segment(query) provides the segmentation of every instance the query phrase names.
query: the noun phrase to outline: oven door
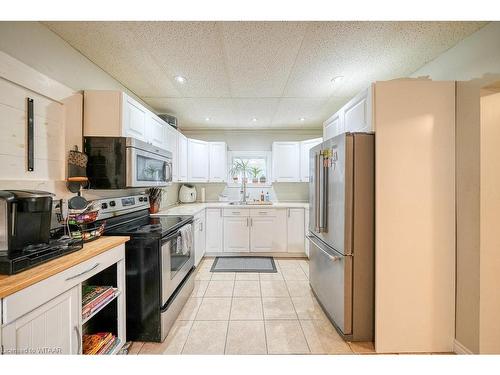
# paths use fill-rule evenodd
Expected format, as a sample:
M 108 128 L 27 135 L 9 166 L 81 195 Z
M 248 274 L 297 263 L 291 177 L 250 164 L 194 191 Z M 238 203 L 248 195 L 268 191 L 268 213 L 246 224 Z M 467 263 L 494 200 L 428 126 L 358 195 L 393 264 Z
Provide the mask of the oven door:
M 194 267 L 194 245 L 187 246 L 188 250 L 186 252 L 183 245 L 183 239 L 179 231 L 176 232 L 163 238 L 161 242 L 161 256 L 162 268 L 161 272 L 162 282 L 162 306 L 164 306 L 188 273 Z M 192 235 L 191 236 L 191 242 L 194 235 L 192 225 L 190 224 L 185 224 L 191 226 Z
M 127 158 L 126 179 L 127 187 L 141 187 L 164 186 L 171 184 L 172 180 L 172 159 L 168 157 L 151 152 L 140 148 L 132 147 L 127 147 L 126 150 Z

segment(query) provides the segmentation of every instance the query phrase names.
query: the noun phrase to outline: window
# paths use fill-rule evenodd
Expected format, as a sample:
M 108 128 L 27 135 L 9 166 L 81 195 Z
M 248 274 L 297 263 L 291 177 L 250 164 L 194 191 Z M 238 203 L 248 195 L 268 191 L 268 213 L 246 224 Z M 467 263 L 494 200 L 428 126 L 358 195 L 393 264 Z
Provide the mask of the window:
M 260 186 L 267 185 L 267 186 L 271 184 L 271 175 L 270 171 L 271 153 L 264 151 L 235 151 L 230 153 L 228 171 L 229 169 L 229 176 L 228 178 L 229 184 L 241 184 L 244 177 L 246 175 L 248 185 L 256 185 Z

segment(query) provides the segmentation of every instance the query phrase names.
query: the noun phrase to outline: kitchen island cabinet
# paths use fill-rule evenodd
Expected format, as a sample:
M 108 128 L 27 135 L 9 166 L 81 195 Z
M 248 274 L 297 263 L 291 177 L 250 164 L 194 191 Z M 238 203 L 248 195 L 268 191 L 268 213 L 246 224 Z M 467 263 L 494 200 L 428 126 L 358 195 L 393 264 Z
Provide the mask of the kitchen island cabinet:
M 8 276 L 0 275 L 1 321 L 0 338 L 2 354 L 82 354 L 82 338 L 85 333 L 94 333 L 106 330 L 115 334 L 119 342 L 113 353 L 117 352 L 125 342 L 125 243 L 129 237 L 104 237 L 88 244 L 78 251 L 50 261 L 18 274 Z M 112 286 L 115 290 L 114 298 L 84 319 L 82 315 L 82 289 L 84 285 Z

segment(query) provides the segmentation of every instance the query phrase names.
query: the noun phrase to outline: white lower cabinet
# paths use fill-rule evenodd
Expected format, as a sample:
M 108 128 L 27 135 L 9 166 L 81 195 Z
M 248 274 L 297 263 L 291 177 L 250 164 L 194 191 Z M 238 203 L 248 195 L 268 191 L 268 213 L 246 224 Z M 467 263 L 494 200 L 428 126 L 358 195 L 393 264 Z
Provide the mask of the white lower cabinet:
M 301 208 L 254 208 L 250 209 L 240 208 L 206 208 L 206 252 L 213 253 L 225 252 L 230 253 L 244 253 L 248 252 L 263 253 L 292 253 L 305 254 L 305 210 Z
M 223 252 L 223 221 L 222 208 L 206 208 L 206 252 Z
M 303 208 L 287 208 L 287 233 L 288 253 L 305 253 L 305 213 Z
M 81 309 L 79 295 L 79 287 L 76 286 L 34 310 L 2 328 L 2 343 L 4 350 L 4 354 L 79 354 L 81 351 L 81 335 L 79 317 Z
M 194 216 L 194 239 L 195 257 L 194 261 L 196 266 L 197 266 L 205 254 L 206 246 L 205 214 L 205 210 L 202 211 Z
M 125 314 L 125 245 L 118 246 L 1 299 L 1 328 L 0 332 L 3 354 L 82 354 L 82 336 L 89 326 L 85 324 L 92 319 L 102 319 L 106 322 L 99 330 L 107 328 L 121 341 L 116 351 L 124 344 L 126 339 Z M 100 311 L 82 321 L 82 285 L 88 282 L 91 277 L 94 283 L 98 280 L 106 280 L 104 285 L 113 285 L 117 290 L 116 303 L 107 305 Z M 104 309 L 117 309 L 109 310 L 105 313 Z M 100 322 L 95 326 L 101 326 Z
M 250 251 L 255 252 L 287 252 L 286 233 L 286 220 L 285 209 L 267 209 L 265 210 L 252 210 L 250 221 L 250 241 L 251 247 Z
M 224 218 L 223 232 L 224 234 L 224 252 L 250 252 L 249 223 L 249 217 L 229 216 Z

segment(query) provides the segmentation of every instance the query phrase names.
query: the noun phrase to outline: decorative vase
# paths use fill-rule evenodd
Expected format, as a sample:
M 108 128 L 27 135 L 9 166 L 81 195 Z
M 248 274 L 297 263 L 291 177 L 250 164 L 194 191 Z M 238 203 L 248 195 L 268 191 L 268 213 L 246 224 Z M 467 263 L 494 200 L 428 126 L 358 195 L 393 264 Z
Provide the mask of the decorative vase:
M 266 177 L 265 176 L 261 176 L 260 179 L 260 183 L 265 183 L 266 181 Z
M 150 212 L 152 214 L 158 213 L 160 208 L 160 203 L 157 199 L 156 201 L 150 201 L 149 213 Z
M 258 183 L 259 181 L 259 179 L 257 178 L 253 178 L 252 181 L 252 183 Z

